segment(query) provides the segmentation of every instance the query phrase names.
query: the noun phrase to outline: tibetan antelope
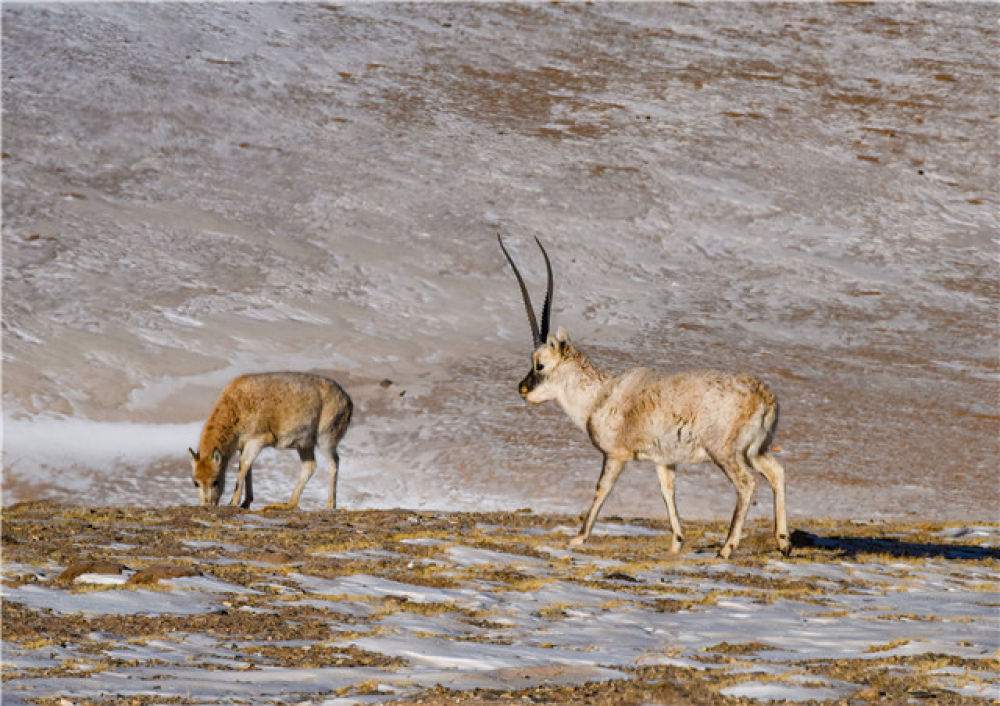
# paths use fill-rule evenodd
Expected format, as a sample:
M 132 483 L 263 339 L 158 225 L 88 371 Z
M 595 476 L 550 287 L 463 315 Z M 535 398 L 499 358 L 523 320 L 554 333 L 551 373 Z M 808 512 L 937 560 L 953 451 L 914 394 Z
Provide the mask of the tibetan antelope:
M 330 460 L 328 510 L 336 505 L 336 484 L 339 461 L 337 447 L 349 424 L 353 408 L 351 399 L 334 380 L 314 374 L 293 372 L 272 372 L 246 375 L 235 378 L 223 389 L 202 431 L 198 452 L 188 448 L 193 464 L 193 477 L 201 505 L 218 504 L 224 487 L 226 469 L 234 452 L 240 451 L 238 476 L 231 505 L 236 505 L 246 487 L 242 508 L 248 508 L 252 501 L 252 464 L 260 452 L 268 447 L 297 449 L 302 464 L 300 474 L 288 504 L 291 509 L 297 507 L 303 488 L 316 469 L 315 447 L 319 447 Z
M 644 368 L 634 369 L 614 377 L 605 374 L 571 344 L 566 331 L 560 326 L 555 334 L 549 332 L 553 285 L 551 262 L 537 237 L 547 268 L 547 289 L 539 327 L 524 280 L 498 234 L 498 240 L 518 282 L 533 336 L 532 368 L 518 386 L 521 397 L 532 404 L 555 400 L 569 417 L 588 434 L 592 442 L 605 456 L 595 495 L 579 533 L 569 543 L 577 547 L 589 538 L 598 514 L 627 461 L 634 459 L 654 462 L 672 530 L 670 552 L 679 552 L 684 540 L 674 500 L 674 467 L 679 463 L 714 462 L 734 484 L 738 497 L 727 538 L 718 555 L 727 559 L 739 544 L 744 522 L 755 488 L 754 469 L 766 477 L 774 491 L 774 530 L 779 550 L 787 555 L 791 547 L 787 528 L 784 469 L 768 452 L 778 413 L 777 400 L 761 381 L 748 374 L 706 370 L 667 374 Z

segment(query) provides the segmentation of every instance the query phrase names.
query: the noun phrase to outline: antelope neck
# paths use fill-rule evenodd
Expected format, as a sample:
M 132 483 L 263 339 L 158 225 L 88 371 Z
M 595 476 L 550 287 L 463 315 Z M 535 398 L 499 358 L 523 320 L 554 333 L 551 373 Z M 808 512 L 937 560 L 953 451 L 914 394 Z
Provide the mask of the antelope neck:
M 580 353 L 575 358 L 564 361 L 558 372 L 561 378 L 556 399 L 567 415 L 582 429 L 586 430 L 588 421 L 593 412 L 608 395 L 608 377 Z

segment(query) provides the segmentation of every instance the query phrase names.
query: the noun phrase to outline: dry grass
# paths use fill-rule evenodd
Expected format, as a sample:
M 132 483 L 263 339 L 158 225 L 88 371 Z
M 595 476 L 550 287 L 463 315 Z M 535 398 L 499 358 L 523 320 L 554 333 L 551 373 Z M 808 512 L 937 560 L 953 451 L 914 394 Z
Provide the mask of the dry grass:
M 705 612 L 730 599 L 767 605 L 779 601 L 825 606 L 812 615 L 834 621 L 851 615 L 836 597 L 900 590 L 931 562 L 950 561 L 953 582 L 983 595 L 984 612 L 1000 556 L 971 535 L 967 541 L 942 541 L 945 524 L 817 522 L 799 528 L 792 558 L 777 556 L 766 522 L 752 523 L 740 552 L 724 564 L 713 556 L 725 523 L 688 523 L 685 553 L 675 556 L 663 536 L 597 536 L 578 553 L 563 555 L 567 537 L 560 528 L 575 525 L 576 518 L 518 513 L 461 513 L 390 511 L 301 512 L 276 509 L 257 515 L 227 508 L 75 508 L 42 503 L 26 503 L 5 508 L 3 525 L 4 583 L 12 588 L 34 583 L 62 591 L 123 590 L 122 586 L 85 587 L 70 582 L 84 573 L 133 573 L 129 583 L 168 592 L 171 577 L 198 575 L 227 582 L 235 589 L 220 600 L 220 609 L 191 615 L 93 615 L 57 613 L 7 600 L 3 603 L 3 648 L 23 654 L 70 648 L 77 657 L 47 668 L 4 668 L 3 680 L 8 689 L 32 678 L 66 677 L 159 666 L 155 659 L 118 659 L 107 656 L 116 647 L 182 639 L 187 635 L 207 636 L 242 655 L 228 668 L 254 670 L 271 666 L 369 668 L 406 672 L 407 660 L 355 647 L 352 641 L 385 633 L 384 619 L 409 615 L 450 620 L 468 630 L 449 639 L 460 643 L 506 645 L 514 641 L 503 611 L 477 609 L 460 601 L 410 600 L 401 595 L 377 596 L 302 594 L 301 577 L 329 580 L 362 574 L 418 587 L 469 589 L 513 601 L 557 584 L 614 592 L 597 605 L 599 611 Z M 752 666 L 769 663 L 765 653 L 780 647 L 747 635 L 745 641 L 724 641 L 687 654 L 691 661 L 709 666 L 707 670 L 666 664 L 628 667 L 629 679 L 559 686 L 540 679 L 531 687 L 489 690 L 412 689 L 404 701 L 431 704 L 496 704 L 512 702 L 604 704 L 676 703 L 681 704 L 746 703 L 745 699 L 721 696 L 720 689 L 747 681 L 848 682 L 857 685 L 856 701 L 874 703 L 933 698 L 938 705 L 976 702 L 942 687 L 935 670 L 957 667 L 954 688 L 977 683 L 999 670 L 995 656 L 975 660 L 951 655 L 891 655 L 912 646 L 906 637 L 873 642 L 862 658 L 789 662 L 785 673 L 763 675 Z M 844 572 L 848 579 L 813 581 L 775 570 L 775 566 L 839 565 L 845 558 L 853 562 Z M 865 610 L 875 622 L 941 621 L 940 616 L 893 611 L 875 600 Z M 450 562 L 447 549 L 460 546 L 503 553 L 505 564 Z M 572 617 L 582 606 L 554 600 L 535 609 L 534 615 L 553 627 Z M 361 682 L 338 695 L 355 696 L 377 692 L 377 684 Z M 627 524 L 665 531 L 665 521 L 633 520 Z M 181 702 L 168 696 L 133 698 L 137 704 Z M 877 566 L 881 583 L 861 574 L 868 565 Z M 533 643 L 535 647 L 560 647 L 556 638 Z M 667 648 L 665 656 L 681 656 L 683 648 Z M 349 605 L 366 609 L 341 612 L 336 607 Z

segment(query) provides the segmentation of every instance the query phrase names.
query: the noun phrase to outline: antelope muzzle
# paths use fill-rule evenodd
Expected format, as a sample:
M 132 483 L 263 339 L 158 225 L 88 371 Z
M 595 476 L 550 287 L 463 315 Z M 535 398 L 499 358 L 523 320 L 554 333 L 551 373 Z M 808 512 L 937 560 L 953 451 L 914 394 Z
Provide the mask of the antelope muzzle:
M 535 370 L 533 368 L 519 384 L 519 392 L 522 398 L 526 399 L 528 394 L 540 383 L 540 379 Z

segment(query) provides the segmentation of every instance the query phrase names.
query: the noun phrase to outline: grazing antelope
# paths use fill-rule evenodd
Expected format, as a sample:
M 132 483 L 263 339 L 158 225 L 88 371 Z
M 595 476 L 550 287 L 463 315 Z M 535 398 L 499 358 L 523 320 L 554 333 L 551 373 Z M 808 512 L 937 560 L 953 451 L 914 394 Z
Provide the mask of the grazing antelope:
M 239 376 L 223 389 L 202 431 L 198 452 L 188 449 L 192 459 L 194 483 L 198 490 L 201 505 L 218 504 L 223 490 L 226 469 L 233 454 L 240 451 L 238 478 L 231 505 L 236 505 L 246 485 L 242 508 L 249 508 L 253 498 L 251 468 L 258 454 L 266 447 L 297 449 L 302 463 L 300 474 L 288 504 L 291 509 L 297 507 L 300 496 L 316 465 L 314 451 L 317 446 L 330 458 L 328 510 L 336 505 L 336 484 L 339 461 L 337 447 L 349 424 L 353 407 L 351 399 L 334 380 L 314 374 L 293 372 L 272 372 Z
M 553 335 L 549 329 L 553 285 L 552 268 L 546 252 L 536 237 L 546 263 L 548 282 L 539 328 L 526 286 L 514 262 L 498 234 L 498 240 L 519 284 L 533 337 L 532 368 L 518 386 L 521 397 L 532 404 L 554 400 L 604 454 L 604 464 L 591 505 L 578 535 L 569 544 L 577 547 L 588 539 L 599 512 L 627 461 L 634 459 L 654 462 L 672 530 L 670 552 L 679 552 L 684 539 L 674 500 L 674 467 L 679 463 L 714 462 L 732 482 L 739 496 L 727 538 L 718 555 L 727 559 L 739 544 L 744 521 L 755 487 L 753 469 L 767 477 L 774 494 L 775 534 L 779 550 L 787 555 L 791 547 L 787 530 L 784 469 L 768 452 L 778 413 L 777 400 L 761 381 L 749 374 L 702 370 L 669 375 L 641 367 L 612 378 L 598 369 L 585 355 L 574 348 L 562 326 Z

